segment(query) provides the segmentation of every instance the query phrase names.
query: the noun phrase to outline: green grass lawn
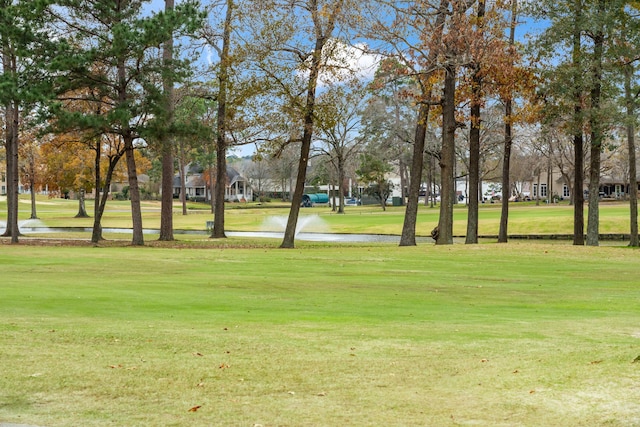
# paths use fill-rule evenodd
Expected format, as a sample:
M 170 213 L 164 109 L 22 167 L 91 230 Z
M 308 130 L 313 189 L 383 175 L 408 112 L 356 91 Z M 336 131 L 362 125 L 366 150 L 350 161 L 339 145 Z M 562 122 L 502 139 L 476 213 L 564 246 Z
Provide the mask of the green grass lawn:
M 16 246 L 0 238 L 0 421 L 47 426 L 380 426 L 432 425 L 543 426 L 640 425 L 640 339 L 640 293 L 637 250 L 622 246 L 574 247 L 569 244 L 529 243 L 436 246 L 430 243 L 401 249 L 395 244 L 298 243 L 295 250 L 277 250 L 280 240 L 235 238 L 215 240 L 202 236 L 179 236 L 178 242 L 162 243 L 147 236 L 147 247 L 127 247 L 126 236 L 107 234 L 113 240 L 92 248 L 86 232 L 52 236 L 83 240 L 49 240 L 43 243 L 28 235 Z M 400 234 L 404 208 L 348 207 L 345 216 L 332 213 L 326 208 L 303 209 L 303 215 L 319 217 L 317 231 Z M 565 205 L 541 206 L 515 203 L 511 210 L 510 233 L 570 234 L 573 208 Z M 227 230 L 264 229 L 272 216 L 286 217 L 288 210 L 281 206 L 228 205 Z M 41 223 L 50 226 L 91 227 L 92 219 L 74 219 L 78 202 L 43 199 L 37 208 Z M 602 205 L 601 233 L 626 233 L 629 209 L 623 204 Z M 201 230 L 211 215 L 206 206 L 192 204 L 187 216 L 175 214 L 175 228 Z M 127 202 L 109 202 L 104 227 L 131 227 Z M 481 234 L 497 234 L 500 205 L 481 206 Z M 427 235 L 437 222 L 438 210 L 421 206 L 417 234 Z M 144 202 L 145 228 L 159 227 L 159 204 Z M 466 209 L 455 208 L 456 234 L 465 234 Z M 28 204 L 21 200 L 21 220 L 28 218 Z M 6 206 L 0 201 L 0 215 L 6 215 Z
M 0 361 L 0 421 L 55 426 L 318 426 L 440 425 L 543 426 L 640 425 L 640 362 L 632 363 L 640 353 L 640 293 L 637 250 L 621 247 L 591 248 L 541 244 L 422 246 L 401 249 L 394 245 L 336 245 L 301 243 L 296 250 L 277 250 L 277 241 L 263 240 L 253 248 L 168 249 L 120 247 L 0 245 Z

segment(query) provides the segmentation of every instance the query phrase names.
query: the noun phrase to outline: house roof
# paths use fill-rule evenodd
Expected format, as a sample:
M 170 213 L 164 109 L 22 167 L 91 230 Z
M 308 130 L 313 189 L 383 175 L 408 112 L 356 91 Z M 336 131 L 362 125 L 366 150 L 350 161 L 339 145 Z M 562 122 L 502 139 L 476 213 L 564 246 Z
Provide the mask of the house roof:
M 188 163 L 190 164 L 186 167 L 187 171 L 187 175 L 197 174 L 201 174 L 204 170 L 203 166 L 202 168 L 198 163 Z
M 189 188 L 205 187 L 206 185 L 204 178 L 200 175 L 187 176 L 185 182 L 185 186 Z M 173 180 L 173 186 L 176 188 L 181 186 L 180 180 L 180 176 L 175 176 Z
M 232 167 L 228 166 L 227 167 L 227 175 L 228 185 L 230 186 L 236 183 L 236 182 L 240 182 L 247 181 L 246 178 L 242 177 L 237 170 Z
M 205 187 L 206 185 L 204 178 L 200 175 L 192 175 L 194 176 L 189 176 L 187 179 L 188 186 L 193 187 Z

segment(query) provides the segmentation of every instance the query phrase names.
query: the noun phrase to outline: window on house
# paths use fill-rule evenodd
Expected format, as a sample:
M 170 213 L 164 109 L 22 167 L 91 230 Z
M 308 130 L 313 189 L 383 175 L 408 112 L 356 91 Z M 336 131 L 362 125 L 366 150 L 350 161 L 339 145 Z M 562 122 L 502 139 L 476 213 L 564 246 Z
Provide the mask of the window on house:
M 538 184 L 533 184 L 533 197 L 547 197 L 547 184 L 540 184 L 540 192 L 538 195 Z
M 570 197 L 570 190 L 568 185 L 564 184 L 563 187 L 563 197 Z
M 203 196 L 204 194 L 204 188 L 196 188 L 196 195 L 199 196 Z

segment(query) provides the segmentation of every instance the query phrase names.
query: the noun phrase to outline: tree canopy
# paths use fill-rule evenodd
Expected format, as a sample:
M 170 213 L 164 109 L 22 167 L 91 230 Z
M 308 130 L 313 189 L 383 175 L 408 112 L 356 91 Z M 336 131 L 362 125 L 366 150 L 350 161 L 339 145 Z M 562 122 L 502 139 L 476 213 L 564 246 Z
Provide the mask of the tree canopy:
M 0 102 L 5 133 L 6 171 L 8 178 L 8 234 L 17 241 L 18 196 L 19 180 L 34 179 L 37 162 L 49 164 L 50 173 L 28 185 L 91 192 L 107 201 L 100 189 L 114 177 L 126 176 L 130 196 L 134 245 L 144 244 L 138 176 L 149 157 L 161 162 L 162 240 L 172 240 L 173 180 L 192 161 L 204 168 L 215 213 L 213 237 L 224 237 L 226 163 L 229 152 L 243 144 L 256 144 L 254 163 L 264 160 L 272 168 L 254 167 L 262 187 L 267 184 L 281 198 L 292 198 L 282 248 L 292 248 L 303 194 L 313 177 L 339 187 L 340 213 L 348 183 L 361 188 L 378 188 L 382 207 L 390 195 L 399 198 L 406 208 L 400 246 L 415 245 L 419 199 L 440 197 L 439 245 L 453 242 L 453 206 L 461 199 L 468 203 L 467 243 L 477 243 L 483 181 L 492 181 L 499 192 L 502 210 L 499 241 L 506 242 L 509 200 L 535 196 L 559 183 L 568 189 L 574 208 L 574 244 L 598 245 L 598 209 L 603 186 L 613 180 L 630 203 L 631 234 L 637 238 L 637 176 L 635 146 L 638 94 L 638 3 L 621 0 L 542 0 L 534 2 L 467 0 L 373 0 L 365 3 L 348 0 L 267 0 L 260 3 L 247 0 L 165 1 L 163 9 L 151 10 L 151 1 L 45 0 L 32 1 L 0 0 Z M 317 154 L 326 162 L 315 177 L 308 172 Z M 527 38 L 519 36 L 522 21 L 539 29 Z M 101 214 L 97 209 L 94 238 L 98 240 Z M 586 196 L 589 208 L 585 235 L 583 204 Z M 533 182 L 546 172 L 547 183 Z M 546 194 L 550 203 L 559 194 Z M 28 143 L 42 141 L 38 148 Z

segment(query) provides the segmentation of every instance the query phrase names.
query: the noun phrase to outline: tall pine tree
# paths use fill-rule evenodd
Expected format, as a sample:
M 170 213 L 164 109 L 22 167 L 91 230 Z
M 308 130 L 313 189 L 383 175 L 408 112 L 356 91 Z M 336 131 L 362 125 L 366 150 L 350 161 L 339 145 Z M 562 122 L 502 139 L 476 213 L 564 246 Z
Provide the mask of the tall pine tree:
M 109 2 L 97 0 L 62 0 L 60 8 L 53 10 L 52 14 L 61 24 L 63 31 L 60 37 L 65 43 L 54 64 L 58 76 L 56 90 L 68 100 L 78 100 L 97 106 L 84 112 L 70 111 L 64 108 L 62 103 L 51 109 L 59 132 L 72 129 L 119 137 L 124 144 L 127 169 L 133 228 L 132 245 L 144 245 L 140 196 L 134 151 L 139 142 L 149 139 L 158 139 L 158 133 L 172 132 L 170 124 L 159 125 L 157 118 L 166 118 L 166 98 L 163 88 L 185 76 L 186 63 L 168 57 L 162 58 L 160 46 L 165 45 L 165 52 L 169 52 L 171 37 L 179 28 L 191 33 L 202 23 L 198 3 L 189 1 L 183 2 L 177 7 L 148 16 L 143 13 L 142 5 L 147 2 L 120 0 Z M 103 111 L 98 116 L 90 111 Z
M 0 0 L 0 59 L 2 63 L 2 72 L 0 76 L 0 107 L 4 109 L 7 186 L 7 227 L 4 235 L 11 237 L 12 243 L 17 243 L 19 234 L 18 221 L 18 196 L 19 174 L 18 158 L 19 140 L 19 128 L 21 124 L 21 113 L 32 110 L 36 105 L 45 106 L 50 93 L 46 78 L 43 73 L 51 59 L 48 55 L 53 51 L 52 46 L 53 42 L 45 31 L 46 24 L 44 11 L 48 8 L 48 2 L 44 0 L 32 1 Z

